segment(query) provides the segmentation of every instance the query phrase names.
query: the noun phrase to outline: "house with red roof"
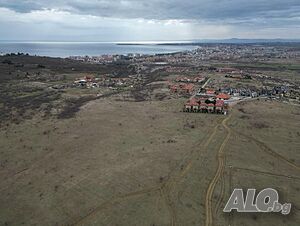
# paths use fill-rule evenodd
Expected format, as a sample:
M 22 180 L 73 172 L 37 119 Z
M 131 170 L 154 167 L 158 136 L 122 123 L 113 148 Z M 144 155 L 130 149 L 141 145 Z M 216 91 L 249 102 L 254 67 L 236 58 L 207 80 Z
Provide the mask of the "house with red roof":
M 188 94 L 192 94 L 194 90 L 195 87 L 194 84 L 186 83 L 179 83 L 181 84 L 176 84 L 170 85 L 170 88 L 171 92 L 175 93 Z
M 205 102 L 205 101 L 202 102 L 201 100 L 200 107 L 200 111 L 203 112 L 203 113 L 208 111 L 208 106 Z
M 217 95 L 216 94 L 216 91 L 213 89 L 207 89 L 206 91 L 206 95 L 213 96 Z
M 218 113 L 222 113 L 224 108 L 224 101 L 222 100 L 216 100 L 215 109 L 216 112 Z
M 192 98 L 186 102 L 185 107 L 185 111 L 190 112 L 198 112 L 199 110 L 199 108 L 200 104 L 198 100 L 194 98 Z
M 215 106 L 213 103 L 209 103 L 207 106 L 207 108 L 208 112 L 213 113 L 215 109 L 214 110 Z
M 217 100 L 229 100 L 230 99 L 230 95 L 223 93 L 219 93 L 216 97 Z

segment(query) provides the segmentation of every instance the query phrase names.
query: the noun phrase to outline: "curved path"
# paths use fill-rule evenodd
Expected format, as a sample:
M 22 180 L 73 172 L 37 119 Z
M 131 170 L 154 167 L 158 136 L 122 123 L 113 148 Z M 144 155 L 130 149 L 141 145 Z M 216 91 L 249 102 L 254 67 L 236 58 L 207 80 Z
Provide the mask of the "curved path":
M 208 187 L 207 194 L 206 192 L 205 205 L 206 214 L 205 225 L 209 226 L 213 225 L 213 221 L 212 204 L 212 199 L 214 191 L 214 190 L 219 179 L 222 175 L 224 170 L 225 163 L 224 158 L 224 150 L 227 143 L 231 135 L 231 131 L 229 127 L 225 123 L 232 117 L 230 116 L 226 118 L 225 118 L 222 123 L 223 126 L 227 131 L 228 132 L 218 151 L 218 167 L 214 177 L 213 178 Z

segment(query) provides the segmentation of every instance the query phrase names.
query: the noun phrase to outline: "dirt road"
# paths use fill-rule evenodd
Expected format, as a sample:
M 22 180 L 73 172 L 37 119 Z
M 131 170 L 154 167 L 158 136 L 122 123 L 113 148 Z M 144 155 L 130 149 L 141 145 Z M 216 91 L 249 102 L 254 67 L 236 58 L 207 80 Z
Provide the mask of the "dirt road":
M 228 133 L 221 145 L 218 151 L 218 167 L 216 172 L 212 180 L 209 185 L 208 189 L 207 190 L 205 202 L 206 216 L 205 225 L 208 226 L 213 225 L 213 221 L 212 204 L 212 198 L 214 191 L 216 185 L 219 179 L 222 175 L 224 171 L 224 149 L 231 135 L 231 131 L 229 127 L 226 124 L 226 122 L 231 118 L 229 117 L 227 118 L 225 118 L 222 123 L 223 127 L 227 130 Z

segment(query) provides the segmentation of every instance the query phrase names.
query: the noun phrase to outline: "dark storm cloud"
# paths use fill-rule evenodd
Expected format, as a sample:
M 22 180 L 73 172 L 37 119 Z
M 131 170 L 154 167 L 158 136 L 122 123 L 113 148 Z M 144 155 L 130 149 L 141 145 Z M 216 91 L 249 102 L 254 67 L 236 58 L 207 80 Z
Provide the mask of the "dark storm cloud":
M 243 38 L 272 38 L 276 37 L 287 38 L 300 38 L 300 0 L 0 0 L 0 40 L 17 40 L 21 39 L 32 40 L 92 40 L 97 41 L 126 40 L 183 40 L 207 38 L 228 38 L 232 37 Z
M 13 10 L 17 12 L 28 12 L 33 10 L 37 10 L 41 8 L 42 7 L 37 4 L 33 3 L 30 3 L 30 1 L 26 1 L 6 0 L 0 0 L 0 7 L 8 8 Z
M 274 18 L 294 18 L 298 19 L 300 15 L 300 0 L 186 0 L 99 0 L 68 0 L 62 1 L 56 0 L 52 1 L 44 0 L 0 0 L 0 7 L 8 8 L 18 12 L 27 12 L 34 10 L 48 8 L 68 11 L 73 13 L 99 16 L 103 17 L 124 18 L 135 18 L 154 19 L 158 20 L 163 19 L 190 19 L 211 21 L 222 20 L 247 20 L 251 18 L 269 19 Z

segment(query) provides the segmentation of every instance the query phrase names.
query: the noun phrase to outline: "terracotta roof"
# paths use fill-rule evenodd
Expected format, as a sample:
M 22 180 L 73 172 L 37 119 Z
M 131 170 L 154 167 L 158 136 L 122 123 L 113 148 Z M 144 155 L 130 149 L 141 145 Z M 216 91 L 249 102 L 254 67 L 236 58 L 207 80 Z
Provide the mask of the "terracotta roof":
M 222 100 L 217 100 L 215 106 L 221 107 L 224 106 L 224 101 Z
M 206 94 L 215 94 L 215 91 L 213 90 L 208 90 L 207 89 Z
M 221 93 L 217 95 L 216 98 L 222 99 L 226 99 L 224 100 L 230 99 L 230 95 L 222 93 Z
M 190 101 L 185 104 L 188 106 L 199 106 L 199 103 L 194 101 L 190 102 Z
M 189 89 L 195 88 L 194 87 L 194 85 L 192 84 L 185 84 L 184 88 Z

